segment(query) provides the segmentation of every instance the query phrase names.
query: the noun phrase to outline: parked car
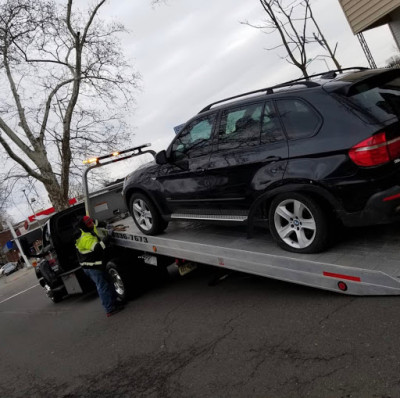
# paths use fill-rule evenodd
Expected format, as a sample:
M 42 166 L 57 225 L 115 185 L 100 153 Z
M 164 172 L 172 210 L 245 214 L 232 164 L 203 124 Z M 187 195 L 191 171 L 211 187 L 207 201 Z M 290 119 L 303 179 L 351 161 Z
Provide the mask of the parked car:
M 14 272 L 16 272 L 18 269 L 16 263 L 11 262 L 6 264 L 2 267 L 2 271 L 3 275 L 7 276 Z
M 347 226 L 373 225 L 399 220 L 400 200 L 400 70 L 350 68 L 317 75 L 308 80 L 300 79 L 219 101 L 209 105 L 188 121 L 166 150 L 158 153 L 155 161 L 136 170 L 125 179 L 123 194 L 137 227 L 145 234 L 154 235 L 163 231 L 171 220 L 185 219 L 247 222 L 250 228 L 258 221 L 267 223 L 274 239 L 285 250 L 302 253 L 313 253 L 326 249 L 337 221 Z
M 4 270 L 6 266 L 7 265 L 10 263 L 5 263 L 7 264 L 3 264 L 0 268 L 0 276 L 3 276 L 4 274 Z

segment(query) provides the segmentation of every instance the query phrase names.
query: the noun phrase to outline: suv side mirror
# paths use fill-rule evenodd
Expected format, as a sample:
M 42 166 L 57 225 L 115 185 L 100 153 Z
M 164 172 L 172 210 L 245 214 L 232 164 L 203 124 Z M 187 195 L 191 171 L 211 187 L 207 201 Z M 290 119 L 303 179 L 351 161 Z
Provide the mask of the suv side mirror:
M 165 150 L 162 150 L 156 154 L 155 160 L 157 164 L 161 165 L 169 163 L 168 162 L 168 158 Z

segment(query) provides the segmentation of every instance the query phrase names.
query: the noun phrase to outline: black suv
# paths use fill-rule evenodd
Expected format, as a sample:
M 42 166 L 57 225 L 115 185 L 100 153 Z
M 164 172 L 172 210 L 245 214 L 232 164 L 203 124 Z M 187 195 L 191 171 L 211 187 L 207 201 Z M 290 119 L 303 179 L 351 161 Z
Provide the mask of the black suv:
M 186 123 L 167 149 L 157 154 L 156 161 L 142 167 L 126 177 L 123 193 L 136 225 L 145 234 L 153 235 L 162 232 L 171 220 L 182 219 L 246 222 L 251 228 L 257 220 L 268 222 L 272 236 L 283 249 L 301 253 L 311 253 L 323 250 L 329 242 L 333 224 L 338 221 L 347 226 L 388 223 L 399 219 L 400 201 L 400 70 L 388 69 L 347 68 L 289 82 L 276 86 L 239 95 L 209 105 Z

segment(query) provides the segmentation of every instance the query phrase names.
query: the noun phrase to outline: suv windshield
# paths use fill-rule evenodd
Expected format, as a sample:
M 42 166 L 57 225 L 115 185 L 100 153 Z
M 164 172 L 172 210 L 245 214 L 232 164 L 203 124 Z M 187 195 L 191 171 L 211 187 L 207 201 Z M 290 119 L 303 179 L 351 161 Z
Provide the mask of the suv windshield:
M 366 80 L 354 85 L 350 91 L 348 97 L 350 100 L 358 109 L 372 117 L 379 122 L 385 122 L 395 117 L 399 118 L 400 112 L 400 76 L 386 81 L 378 81 L 380 82 Z

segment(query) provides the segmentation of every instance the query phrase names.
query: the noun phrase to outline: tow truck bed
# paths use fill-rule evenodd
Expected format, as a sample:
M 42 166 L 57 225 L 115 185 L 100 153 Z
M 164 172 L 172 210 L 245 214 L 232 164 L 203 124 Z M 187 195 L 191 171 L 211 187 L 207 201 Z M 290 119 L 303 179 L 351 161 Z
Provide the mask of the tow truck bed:
M 125 231 L 113 232 L 115 244 L 125 247 L 187 260 L 195 262 L 248 273 L 352 295 L 400 295 L 400 229 L 397 225 L 345 230 L 341 242 L 332 249 L 321 254 L 300 255 L 282 251 L 273 241 L 268 231 L 263 229 L 256 230 L 252 239 L 247 239 L 245 226 L 225 226 L 191 222 L 173 222 L 161 236 L 146 236 L 139 231 L 130 217 L 113 224 L 125 226 Z

